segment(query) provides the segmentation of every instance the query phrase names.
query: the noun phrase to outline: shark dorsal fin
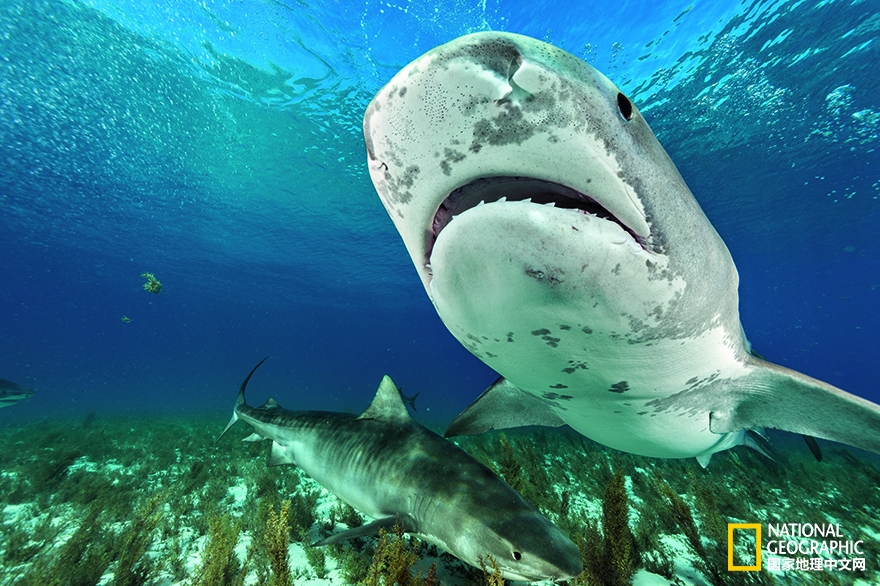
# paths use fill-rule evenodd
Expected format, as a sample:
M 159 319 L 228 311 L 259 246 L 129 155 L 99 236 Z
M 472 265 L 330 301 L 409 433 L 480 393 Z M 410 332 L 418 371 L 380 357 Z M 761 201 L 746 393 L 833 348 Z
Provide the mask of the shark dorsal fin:
M 389 376 L 385 375 L 382 380 L 375 396 L 371 404 L 357 419 L 382 419 L 388 421 L 393 421 L 402 423 L 410 421 L 411 418 L 401 398 L 398 388 Z
M 269 398 L 263 405 L 258 408 L 261 409 L 276 409 L 281 408 L 277 401 L 273 398 Z

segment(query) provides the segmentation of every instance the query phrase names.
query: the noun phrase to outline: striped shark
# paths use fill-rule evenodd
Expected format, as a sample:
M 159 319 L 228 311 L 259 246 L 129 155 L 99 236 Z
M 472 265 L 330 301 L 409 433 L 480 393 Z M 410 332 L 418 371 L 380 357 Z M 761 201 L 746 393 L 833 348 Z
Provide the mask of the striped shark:
M 5 379 L 0 379 L 0 408 L 10 406 L 15 404 L 22 400 L 27 399 L 36 393 L 31 389 Z
M 577 546 L 558 528 L 500 478 L 460 448 L 414 421 L 409 414 L 397 386 L 385 375 L 370 406 L 360 415 L 319 411 L 292 411 L 281 408 L 273 398 L 259 408 L 246 405 L 245 386 L 264 359 L 248 374 L 240 388 L 233 415 L 221 437 L 241 418 L 255 429 L 245 441 L 272 440 L 268 466 L 295 464 L 337 497 L 376 521 L 320 540 L 316 545 L 324 545 L 375 533 L 401 522 L 405 531 L 438 546 L 476 568 L 491 555 L 505 579 L 529 581 L 548 579 L 556 582 L 572 578 L 582 571 L 583 561 Z
M 377 93 L 364 114 L 364 132 L 370 177 L 409 253 L 430 300 L 447 328 L 468 350 L 503 376 L 449 425 L 447 436 L 529 425 L 568 426 L 599 443 L 631 453 L 664 458 L 695 457 L 705 466 L 712 454 L 748 442 L 747 430 L 773 428 L 836 441 L 880 454 L 880 406 L 814 378 L 753 356 L 738 316 L 738 274 L 730 254 L 636 106 L 609 79 L 572 54 L 532 38 L 501 32 L 470 34 L 435 48 L 406 66 Z

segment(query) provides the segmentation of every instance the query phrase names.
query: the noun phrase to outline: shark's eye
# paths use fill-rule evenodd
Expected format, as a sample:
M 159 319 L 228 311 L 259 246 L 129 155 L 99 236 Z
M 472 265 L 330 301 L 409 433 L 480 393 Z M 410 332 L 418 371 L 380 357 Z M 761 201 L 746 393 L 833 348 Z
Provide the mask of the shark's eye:
M 617 97 L 617 101 L 620 112 L 624 119 L 628 121 L 632 119 L 633 115 L 633 109 L 632 104 L 627 97 L 622 94 L 623 93 L 618 93 Z
M 513 551 L 513 556 L 514 560 L 519 561 L 522 559 L 522 556 L 521 552 L 517 551 Z

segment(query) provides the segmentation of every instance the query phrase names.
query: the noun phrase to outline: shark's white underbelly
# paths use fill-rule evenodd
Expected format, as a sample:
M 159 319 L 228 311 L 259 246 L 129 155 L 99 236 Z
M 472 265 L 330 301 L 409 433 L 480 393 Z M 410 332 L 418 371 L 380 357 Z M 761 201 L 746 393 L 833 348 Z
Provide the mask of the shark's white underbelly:
M 718 434 L 710 431 L 710 410 L 708 405 L 692 404 L 686 409 L 659 408 L 657 401 L 718 382 L 747 376 L 748 372 L 737 358 L 735 346 L 740 341 L 718 325 L 693 338 L 657 340 L 636 344 L 593 330 L 584 331 L 577 321 L 561 322 L 572 327 L 538 328 L 524 315 L 513 319 L 511 342 L 499 334 L 461 336 L 464 344 L 477 347 L 482 359 L 514 385 L 547 402 L 561 420 L 580 433 L 604 445 L 632 453 L 653 457 L 682 458 L 714 453 L 741 443 L 742 433 Z M 475 345 L 473 337 L 482 341 Z

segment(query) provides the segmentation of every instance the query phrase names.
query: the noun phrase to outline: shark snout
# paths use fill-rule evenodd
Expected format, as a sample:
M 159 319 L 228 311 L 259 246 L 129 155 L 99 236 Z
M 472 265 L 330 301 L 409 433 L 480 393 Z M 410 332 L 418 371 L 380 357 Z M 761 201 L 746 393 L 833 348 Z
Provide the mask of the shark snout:
M 566 534 L 535 510 L 530 514 L 523 514 L 507 518 L 499 530 L 499 535 L 509 535 L 507 545 L 510 550 L 511 556 L 498 555 L 497 560 L 505 578 L 520 581 L 533 581 L 548 580 L 559 582 L 573 579 L 583 571 L 584 563 L 579 549 Z

